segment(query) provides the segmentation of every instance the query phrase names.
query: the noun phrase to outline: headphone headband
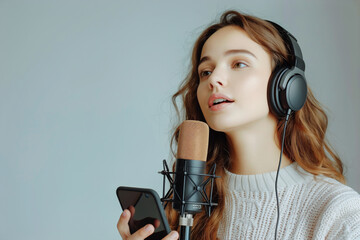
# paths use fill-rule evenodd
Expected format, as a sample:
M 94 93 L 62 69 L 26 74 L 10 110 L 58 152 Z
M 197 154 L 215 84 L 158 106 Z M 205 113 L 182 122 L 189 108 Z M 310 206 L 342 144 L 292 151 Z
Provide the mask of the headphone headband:
M 292 34 L 282 27 L 276 23 L 268 20 L 265 20 L 268 22 L 272 24 L 278 31 L 282 38 L 285 42 L 290 51 L 294 58 L 294 63 L 293 61 L 292 66 L 296 66 L 295 67 L 300 69 L 303 71 L 305 71 L 305 62 L 304 62 L 301 49 L 297 42 L 297 40 Z

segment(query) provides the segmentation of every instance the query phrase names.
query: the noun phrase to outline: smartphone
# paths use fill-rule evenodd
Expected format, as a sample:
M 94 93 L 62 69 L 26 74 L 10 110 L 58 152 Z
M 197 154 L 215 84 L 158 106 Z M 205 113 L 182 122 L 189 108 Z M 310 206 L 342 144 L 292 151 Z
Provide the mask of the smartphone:
M 154 190 L 150 189 L 138 188 L 121 186 L 117 188 L 116 193 L 119 200 L 121 206 L 123 210 L 128 209 L 131 213 L 131 217 L 129 222 L 129 226 L 131 234 L 132 234 L 147 224 L 153 224 L 155 228 L 155 232 L 153 234 L 146 238 L 146 240 L 157 240 L 161 239 L 166 236 L 170 232 L 170 228 L 162 205 L 160 199 L 158 195 Z

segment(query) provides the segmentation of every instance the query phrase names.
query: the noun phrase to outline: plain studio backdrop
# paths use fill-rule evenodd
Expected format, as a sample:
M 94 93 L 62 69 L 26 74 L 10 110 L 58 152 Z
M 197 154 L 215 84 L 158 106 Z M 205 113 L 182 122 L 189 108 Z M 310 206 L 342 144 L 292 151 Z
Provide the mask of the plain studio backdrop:
M 188 71 L 191 48 L 195 39 L 204 28 L 218 19 L 224 10 L 233 9 L 277 22 L 298 38 L 307 65 L 306 77 L 315 95 L 326 108 L 329 118 L 329 127 L 327 137 L 344 162 L 346 169 L 345 174 L 349 185 L 359 192 L 360 188 L 360 127 L 360 72 L 359 68 L 360 52 L 360 2 L 352 0 L 294 1 L 239 1 L 204 0 L 200 1 L 132 1 L 112 0 L 20 1 L 0 0 L 0 228 L 0 239 L 121 239 L 115 226 L 122 211 L 115 194 L 116 187 L 122 185 L 153 188 L 161 194 L 162 176 L 156 172 L 162 170 L 162 159 L 172 160 L 169 146 L 171 131 L 177 117 L 172 109 L 171 97 Z

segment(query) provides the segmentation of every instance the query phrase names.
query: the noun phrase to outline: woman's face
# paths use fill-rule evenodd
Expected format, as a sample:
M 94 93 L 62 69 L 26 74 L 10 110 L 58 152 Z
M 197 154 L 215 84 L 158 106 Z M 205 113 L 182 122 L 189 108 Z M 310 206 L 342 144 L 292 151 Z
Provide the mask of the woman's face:
M 239 128 L 252 126 L 252 124 L 263 120 L 270 119 L 269 109 L 267 99 L 267 91 L 268 81 L 272 71 L 270 55 L 258 44 L 249 38 L 249 37 L 241 28 L 234 26 L 227 26 L 214 33 L 205 43 L 202 50 L 198 72 L 200 78 L 200 82 L 197 91 L 197 98 L 204 116 L 207 122 L 211 128 L 217 131 L 226 132 L 232 131 Z

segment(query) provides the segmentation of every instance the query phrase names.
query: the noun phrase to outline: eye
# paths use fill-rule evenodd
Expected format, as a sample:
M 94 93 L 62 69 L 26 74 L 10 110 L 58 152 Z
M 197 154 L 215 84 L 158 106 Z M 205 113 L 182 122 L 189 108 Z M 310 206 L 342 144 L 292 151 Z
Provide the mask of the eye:
M 233 68 L 243 68 L 248 66 L 248 65 L 242 62 L 236 62 L 233 66 Z
M 203 71 L 201 71 L 199 75 L 200 77 L 200 78 L 209 76 L 211 73 L 211 71 L 205 70 Z

